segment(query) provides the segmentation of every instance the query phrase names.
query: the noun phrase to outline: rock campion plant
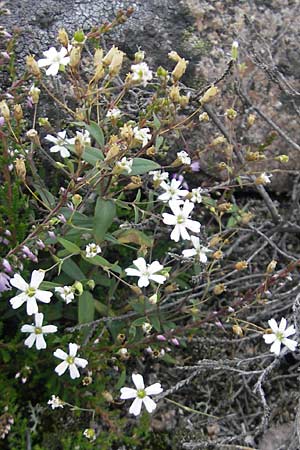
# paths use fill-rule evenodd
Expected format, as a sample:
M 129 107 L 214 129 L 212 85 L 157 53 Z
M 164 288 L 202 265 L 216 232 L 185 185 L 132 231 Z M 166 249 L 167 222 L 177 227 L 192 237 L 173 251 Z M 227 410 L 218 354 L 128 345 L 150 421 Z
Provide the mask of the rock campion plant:
M 189 62 L 173 51 L 168 54 L 173 69 L 150 67 L 142 50 L 137 51 L 132 62 L 116 45 L 106 50 L 101 44 L 103 34 L 127 18 L 121 11 L 114 22 L 92 30 L 86 34 L 79 29 L 71 39 L 64 29 L 59 30 L 56 43 L 37 57 L 28 54 L 25 74 L 18 79 L 11 69 L 14 60 L 10 35 L 6 35 L 8 51 L 2 51 L 2 69 L 12 83 L 1 94 L 0 111 L 1 163 L 1 266 L 0 281 L 2 322 L 0 351 L 3 359 L 1 382 L 6 383 L 7 377 L 13 380 L 1 401 L 1 438 L 13 448 L 25 448 L 25 440 L 32 443 L 32 449 L 55 448 L 136 448 L 143 442 L 151 446 L 150 417 L 160 404 L 162 410 L 169 406 L 161 400 L 184 385 L 179 371 L 173 385 L 164 374 L 164 367 L 176 366 L 176 349 L 199 335 L 205 336 L 206 327 L 224 328 L 222 321 L 238 339 L 249 329 L 259 334 L 275 355 L 296 350 L 297 342 L 289 338 L 297 330 L 282 317 L 279 327 L 273 318 L 269 320 L 270 330 L 243 319 L 243 309 L 249 306 L 276 281 L 272 276 L 272 268 L 266 271 L 263 287 L 217 306 L 215 302 L 248 266 L 249 261 L 226 262 L 224 251 L 228 242 L 233 243 L 242 226 L 251 220 L 250 213 L 227 200 L 237 182 L 261 186 L 270 182 L 265 172 L 251 179 L 248 173 L 229 176 L 225 195 L 218 199 L 221 183 L 197 186 L 198 157 L 185 146 L 183 135 L 198 115 L 201 123 L 209 118 L 203 108 L 220 95 L 220 89 L 213 84 L 203 91 L 195 104 L 196 94 L 181 82 Z M 234 41 L 230 65 L 237 64 L 238 44 Z M 226 109 L 226 117 L 232 121 L 236 114 L 235 109 Z M 49 117 L 43 116 L 49 104 Z M 126 387 L 132 380 L 136 388 Z M 215 144 L 225 142 L 223 136 Z M 126 399 L 134 399 L 130 407 Z M 180 408 L 189 408 L 173 401 Z

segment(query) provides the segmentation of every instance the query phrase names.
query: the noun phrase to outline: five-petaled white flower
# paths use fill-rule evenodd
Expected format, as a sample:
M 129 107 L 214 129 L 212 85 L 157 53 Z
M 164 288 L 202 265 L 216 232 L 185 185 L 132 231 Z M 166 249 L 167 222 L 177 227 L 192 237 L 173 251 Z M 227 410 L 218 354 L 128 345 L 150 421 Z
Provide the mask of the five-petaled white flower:
M 143 257 L 139 257 L 139 258 L 133 261 L 134 266 L 138 269 L 130 268 L 125 269 L 127 276 L 135 276 L 139 277 L 138 284 L 139 287 L 146 287 L 150 284 L 150 280 L 154 281 L 159 284 L 163 284 L 166 280 L 166 277 L 158 273 L 164 268 L 158 261 L 154 261 L 148 265 Z
M 296 333 L 296 331 L 293 325 L 287 327 L 287 320 L 283 317 L 280 322 L 279 327 L 274 319 L 269 320 L 268 323 L 273 333 L 268 333 L 263 335 L 266 344 L 272 344 L 270 350 L 270 351 L 278 356 L 280 353 L 282 344 L 287 347 L 292 351 L 295 351 L 298 342 L 291 339 L 288 339 L 288 337 Z
M 195 233 L 199 233 L 201 225 L 199 222 L 189 219 L 189 216 L 192 211 L 194 207 L 194 203 L 187 200 L 186 199 L 184 203 L 181 210 L 181 201 L 172 200 L 169 202 L 169 206 L 173 213 L 173 215 L 167 213 L 163 213 L 163 222 L 168 225 L 175 225 L 175 226 L 170 236 L 173 241 L 178 242 L 180 238 L 187 240 L 190 240 L 190 236 L 186 229 L 188 229 Z
M 121 116 L 121 110 L 117 108 L 112 108 L 107 111 L 106 117 L 112 119 L 116 120 L 117 119 Z
M 91 243 L 87 245 L 85 249 L 87 259 L 88 258 L 92 258 L 96 256 L 97 254 L 101 253 L 101 247 L 98 245 L 94 243 Z
M 69 343 L 69 354 L 68 354 L 60 349 L 58 349 L 53 353 L 55 357 L 64 360 L 55 368 L 55 372 L 60 376 L 64 374 L 68 368 L 71 378 L 74 379 L 80 377 L 80 374 L 77 367 L 85 368 L 89 362 L 87 360 L 82 358 L 76 357 L 77 351 L 79 347 L 76 343 Z
M 190 201 L 192 201 L 194 203 L 201 203 L 202 201 L 202 197 L 203 189 L 200 187 L 196 188 L 194 188 L 192 189 Z
M 69 54 L 68 53 L 68 50 L 64 47 L 61 48 L 59 52 L 53 47 L 46 51 L 42 53 L 46 58 L 38 60 L 38 66 L 41 67 L 45 67 L 49 66 L 49 67 L 46 71 L 46 75 L 48 76 L 50 75 L 55 76 L 61 68 L 67 65 L 70 61 L 70 57 L 65 55 Z
M 121 159 L 121 161 L 117 161 L 115 165 L 115 171 L 120 173 L 123 172 L 127 172 L 128 174 L 132 172 L 132 168 L 133 160 L 127 160 L 126 156 Z
M 183 151 L 177 153 L 177 158 L 182 164 L 187 165 L 191 164 L 191 158 L 189 157 L 187 152 Z
M 91 139 L 90 134 L 88 130 L 86 130 L 82 132 L 78 131 L 76 131 L 76 136 L 72 138 L 68 139 L 67 143 L 75 145 L 74 144 L 76 139 L 79 140 L 80 143 L 82 147 L 89 146 L 91 145 Z
M 142 83 L 144 87 L 145 86 L 147 85 L 147 82 L 152 80 L 152 72 L 149 68 L 147 64 L 144 62 L 140 62 L 142 63 L 132 65 L 131 67 L 132 75 L 132 80 L 136 82 Z
M 66 137 L 66 131 L 62 131 L 57 133 L 57 137 L 48 134 L 45 138 L 46 140 L 55 144 L 54 146 L 50 147 L 50 152 L 60 152 L 61 157 L 65 158 L 70 156 L 70 153 L 66 146 L 69 142 L 69 141 Z
M 192 243 L 194 247 L 195 248 L 183 250 L 182 253 L 184 257 L 189 258 L 195 256 L 197 260 L 205 264 L 207 261 L 207 257 L 206 253 L 210 252 L 211 250 L 206 247 L 201 245 L 199 237 L 193 236 L 192 234 L 191 239 Z
M 32 272 L 30 284 L 27 283 L 19 274 L 15 274 L 13 278 L 10 281 L 11 285 L 22 291 L 21 293 L 9 300 L 13 309 L 16 309 L 23 305 L 23 303 L 27 302 L 26 308 L 27 310 L 27 314 L 30 315 L 38 313 L 37 299 L 38 300 L 44 303 L 49 303 L 51 298 L 53 294 L 51 292 L 38 289 L 44 278 L 45 272 L 41 270 L 35 270 Z
M 47 404 L 51 406 L 52 409 L 61 408 L 63 408 L 65 403 L 61 400 L 58 396 L 52 395 L 50 400 L 48 400 Z
M 35 344 L 37 350 L 44 349 L 47 347 L 46 342 L 43 335 L 45 334 L 57 332 L 57 327 L 53 325 L 42 326 L 44 315 L 41 313 L 35 313 L 35 325 L 30 325 L 26 324 L 21 327 L 21 332 L 26 333 L 31 333 L 23 343 L 30 348 Z
M 156 383 L 149 386 L 145 388 L 144 383 L 143 376 L 139 374 L 132 374 L 132 379 L 136 389 L 125 387 L 121 388 L 121 400 L 131 399 L 135 398 L 129 410 L 130 413 L 136 416 L 140 414 L 143 403 L 148 412 L 151 413 L 156 409 L 156 404 L 150 397 L 150 395 L 155 395 L 159 394 L 164 391 L 160 383 Z
M 134 133 L 134 138 L 138 141 L 142 142 L 142 145 L 145 146 L 151 139 L 151 133 L 149 128 L 147 127 L 144 128 L 134 127 L 133 131 Z
M 65 302 L 67 304 L 71 302 L 74 298 L 74 291 L 72 287 L 70 286 L 65 286 L 61 287 L 55 287 L 55 293 L 56 291 Z
M 160 200 L 164 202 L 167 202 L 171 200 L 180 200 L 180 197 L 185 197 L 189 194 L 189 190 L 180 189 L 180 186 L 182 182 L 182 180 L 176 180 L 174 177 L 169 184 L 164 181 L 160 183 L 160 187 L 166 191 L 162 194 L 158 196 L 158 200 Z

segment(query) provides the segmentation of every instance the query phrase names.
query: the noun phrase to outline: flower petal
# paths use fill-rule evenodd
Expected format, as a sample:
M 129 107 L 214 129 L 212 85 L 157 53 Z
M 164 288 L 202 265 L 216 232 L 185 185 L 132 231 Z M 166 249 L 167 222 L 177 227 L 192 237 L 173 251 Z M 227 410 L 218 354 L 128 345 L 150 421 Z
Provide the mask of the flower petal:
M 162 391 L 163 393 L 163 388 L 162 388 L 160 383 L 154 383 L 145 389 L 146 394 L 149 395 L 156 395 L 161 393 Z
M 145 275 L 144 275 L 140 276 L 140 277 L 138 281 L 138 285 L 140 288 L 145 287 L 146 287 L 150 284 L 149 281 L 149 277 Z
M 69 366 L 67 362 L 65 361 L 61 362 L 58 366 L 56 366 L 55 371 L 60 377 L 63 373 L 64 374 L 68 367 Z
M 150 274 L 153 274 L 162 270 L 163 269 L 163 265 L 161 265 L 158 261 L 154 261 L 149 265 L 148 270 Z
M 296 351 L 295 350 L 298 344 L 297 341 L 290 339 L 284 338 L 282 341 L 282 343 L 292 351 Z
M 292 335 L 296 333 L 296 331 L 293 325 L 290 326 L 286 329 L 284 333 L 284 337 L 287 337 Z
M 270 351 L 278 356 L 279 356 L 281 348 L 281 343 L 277 338 L 272 345 L 270 349 Z
M 47 325 L 42 327 L 42 331 L 44 334 L 53 333 L 57 332 L 57 326 L 51 325 Z
M 137 396 L 137 391 L 135 389 L 126 387 L 122 387 L 124 388 L 121 388 L 121 394 L 120 398 L 126 400 L 124 399 L 136 398 Z
M 70 364 L 69 366 L 69 370 L 71 379 L 79 378 L 80 376 L 80 374 L 75 364 Z
M 87 360 L 83 358 L 75 357 L 74 363 L 78 366 L 82 368 L 84 368 L 88 365 L 88 361 Z
M 276 339 L 276 338 L 275 334 L 265 334 L 264 333 L 263 338 L 266 344 L 272 344 Z
M 145 389 L 144 388 L 144 383 L 143 376 L 139 374 L 134 374 L 133 372 L 132 377 L 132 379 L 135 386 L 137 390 Z
M 43 334 L 39 334 L 37 335 L 36 336 L 36 346 L 37 350 L 44 349 L 47 347 L 46 342 L 44 338 Z
M 24 342 L 24 345 L 30 348 L 32 347 L 36 339 L 36 335 L 37 334 L 33 333 L 29 335 Z
M 194 256 L 198 253 L 197 252 L 195 249 L 185 249 L 187 250 L 183 250 L 182 253 L 185 258 L 189 258 Z
M 69 343 L 69 355 L 73 357 L 75 357 L 77 353 L 78 348 L 79 348 L 77 344 L 73 343 Z
M 10 298 L 10 303 L 13 309 L 16 309 L 23 305 L 23 303 L 27 301 L 27 296 L 23 291 L 22 293 L 16 296 L 11 299 Z
M 140 414 L 142 405 L 143 402 L 141 398 L 137 397 L 133 402 L 129 410 L 130 413 L 136 415 L 134 416 L 138 416 Z
M 13 278 L 10 279 L 10 284 L 14 287 L 15 287 L 20 290 L 24 292 L 26 291 L 28 287 L 28 283 L 18 274 L 15 274 Z
M 35 331 L 35 326 L 26 324 L 21 327 L 21 332 L 30 333 L 34 333 Z
M 125 268 L 126 275 L 129 276 L 136 276 L 140 277 L 141 275 L 140 271 L 136 269 L 131 268 L 127 268 L 126 270 Z
M 145 259 L 142 257 L 141 257 L 137 258 L 137 259 L 133 261 L 133 264 L 138 268 L 140 272 L 143 272 L 147 270 L 147 265 Z
M 190 200 L 186 200 L 184 203 L 182 210 L 184 216 L 187 217 L 188 217 L 194 208 L 194 203 L 189 201 Z
M 37 289 L 44 279 L 45 275 L 45 272 L 41 270 L 34 270 L 31 276 L 30 287 Z
M 26 309 L 27 315 L 30 315 L 38 313 L 38 308 L 37 303 L 35 297 L 27 297 L 27 302 Z
M 65 360 L 68 356 L 68 354 L 60 349 L 58 349 L 52 354 L 56 357 L 60 359 Z
M 145 406 L 148 412 L 151 413 L 156 409 L 156 403 L 149 397 L 147 396 L 142 399 Z
M 42 327 L 43 319 L 44 315 L 41 313 L 36 313 L 35 316 L 35 326 L 38 327 Z
M 171 240 L 175 240 L 173 241 L 178 242 L 180 238 L 180 229 L 178 224 L 176 224 L 170 236 Z
M 154 281 L 159 284 L 163 284 L 166 280 L 166 277 L 162 275 L 157 275 L 153 274 L 155 275 L 151 275 L 150 274 L 149 279 Z
M 185 223 L 186 228 L 187 228 L 193 232 L 195 233 L 199 233 L 200 232 L 201 224 L 198 222 L 193 220 L 187 219 Z
M 190 236 L 188 232 L 187 231 L 185 224 L 180 224 L 178 225 L 180 232 L 180 234 L 183 240 L 190 240 Z
M 176 225 L 177 221 L 176 217 L 175 216 L 168 213 L 164 213 L 162 214 L 163 218 L 163 222 L 167 225 Z
M 273 318 L 269 320 L 268 323 L 273 332 L 276 333 L 278 330 L 278 326 L 276 320 L 275 322 L 275 318 L 274 320 Z
M 284 332 L 286 328 L 287 322 L 288 321 L 284 318 L 282 318 L 280 322 L 279 327 L 278 326 L 279 331 Z
M 44 303 L 49 303 L 53 294 L 52 292 L 41 290 L 37 290 L 35 294 L 35 297 L 40 301 Z

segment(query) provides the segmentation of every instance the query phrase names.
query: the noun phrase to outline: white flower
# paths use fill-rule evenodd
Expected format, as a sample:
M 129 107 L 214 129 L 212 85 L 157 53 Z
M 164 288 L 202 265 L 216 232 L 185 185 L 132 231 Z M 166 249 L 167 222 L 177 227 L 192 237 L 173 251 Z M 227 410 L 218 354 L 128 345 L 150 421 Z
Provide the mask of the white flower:
M 211 250 L 204 246 L 200 245 L 200 241 L 199 237 L 193 236 L 191 236 L 191 240 L 194 247 L 195 248 L 191 249 L 183 250 L 182 253 L 184 257 L 189 258 L 195 256 L 201 262 L 205 264 L 207 261 L 207 257 L 206 253 L 210 252 Z
M 181 180 L 172 179 L 170 183 L 166 183 L 165 181 L 161 182 L 160 187 L 166 191 L 162 194 L 158 196 L 158 200 L 160 200 L 164 202 L 167 202 L 171 200 L 180 200 L 180 197 L 185 197 L 189 194 L 188 190 L 179 189 L 182 182 Z
M 142 142 L 142 145 L 145 146 L 151 139 L 151 133 L 149 128 L 147 127 L 144 128 L 134 127 L 134 131 L 133 129 L 134 134 L 134 138 L 138 141 Z
M 50 400 L 46 403 L 51 406 L 52 409 L 61 408 L 63 408 L 64 404 L 64 402 L 58 397 L 54 395 L 52 395 Z
M 169 173 L 167 172 L 162 172 L 159 170 L 155 170 L 157 171 L 150 171 L 149 174 L 150 175 L 153 177 L 153 181 L 161 183 L 163 181 L 165 181 L 169 179 Z
M 94 429 L 92 428 L 88 428 L 84 430 L 83 435 L 85 437 L 90 441 L 94 441 L 96 438 L 96 434 Z
M 180 206 L 181 202 L 174 200 L 169 201 L 169 206 L 172 211 L 174 215 L 167 213 L 163 213 L 163 222 L 168 225 L 175 225 L 170 237 L 176 242 L 178 242 L 180 238 L 190 240 L 190 237 L 187 231 L 187 229 L 191 230 L 194 233 L 199 233 L 201 226 L 199 222 L 189 219 L 189 216 L 192 211 L 194 207 L 194 203 L 187 200 L 186 199 L 183 205 L 181 210 Z
M 75 144 L 75 140 L 77 139 L 79 140 L 82 147 L 89 146 L 91 145 L 91 139 L 90 134 L 88 130 L 86 130 L 82 132 L 76 131 L 76 137 L 68 139 L 67 142 L 74 145 Z
M 163 390 L 160 383 L 156 383 L 145 388 L 143 379 L 142 375 L 138 374 L 132 374 L 132 379 L 136 389 L 125 387 L 121 388 L 121 399 L 123 400 L 135 398 L 129 410 L 130 413 L 136 416 L 140 414 L 142 405 L 143 403 L 149 413 L 152 413 L 156 408 L 156 403 L 148 396 L 160 394 Z
M 116 162 L 115 167 L 115 168 L 117 171 L 118 172 L 127 172 L 128 174 L 132 172 L 132 168 L 133 160 L 127 160 L 126 156 L 121 159 L 121 161 Z
M 79 347 L 76 343 L 69 343 L 69 354 L 68 354 L 60 349 L 58 349 L 53 353 L 55 357 L 64 360 L 55 368 L 55 372 L 60 376 L 65 373 L 68 368 L 72 379 L 80 377 L 80 374 L 77 367 L 85 368 L 89 362 L 87 360 L 82 358 L 76 357 L 77 351 Z
M 69 51 L 65 48 L 63 46 L 59 52 L 53 47 L 46 51 L 42 54 L 47 58 L 38 60 L 38 66 L 40 67 L 44 67 L 49 66 L 49 67 L 46 71 L 47 76 L 51 75 L 53 76 L 57 75 L 58 72 L 61 67 L 62 66 L 66 66 L 70 61 L 70 57 L 66 56 L 68 52 Z
M 88 258 L 92 258 L 96 256 L 97 254 L 101 253 L 101 247 L 98 245 L 94 243 L 91 243 L 87 245 L 85 249 L 87 259 Z
M 296 333 L 296 331 L 293 325 L 287 327 L 287 320 L 283 317 L 280 322 L 279 327 L 274 319 L 269 320 L 268 323 L 273 333 L 264 334 L 263 337 L 266 344 L 272 344 L 270 350 L 270 351 L 278 356 L 280 353 L 281 347 L 281 343 L 287 347 L 292 351 L 295 351 L 298 342 L 291 339 L 288 339 L 288 337 Z
M 135 276 L 139 277 L 138 284 L 139 287 L 146 287 L 150 284 L 150 280 L 154 281 L 159 284 L 163 284 L 166 280 L 165 276 L 157 274 L 159 272 L 163 269 L 163 266 L 157 261 L 152 262 L 151 264 L 147 264 L 144 258 L 140 257 L 133 261 L 134 266 L 138 269 L 130 268 L 125 269 L 126 275 L 129 276 Z
M 54 143 L 55 145 L 50 148 L 50 152 L 60 152 L 61 156 L 61 157 L 65 158 L 70 156 L 70 153 L 66 146 L 69 140 L 67 139 L 66 138 L 66 131 L 62 131 L 57 133 L 57 137 L 48 134 L 48 135 L 44 138 L 50 142 Z
M 132 75 L 132 80 L 136 82 L 142 83 L 144 87 L 145 86 L 147 85 L 147 82 L 152 80 L 152 72 L 149 68 L 147 64 L 144 62 L 140 62 L 142 63 L 132 65 L 131 67 Z
M 264 172 L 260 174 L 259 179 L 261 180 L 262 184 L 267 184 L 271 183 L 271 179 L 270 179 L 272 175 L 269 175 L 269 176 Z
M 115 120 L 119 118 L 121 115 L 121 113 L 120 109 L 116 108 L 115 108 L 108 110 L 108 111 L 106 115 L 107 118 L 115 119 Z
M 192 189 L 192 193 L 190 201 L 192 201 L 194 203 L 201 203 L 202 201 L 202 195 L 201 195 L 203 191 L 201 187 L 196 188 Z
M 21 332 L 26 333 L 30 333 L 30 334 L 25 341 L 24 344 L 30 348 L 35 344 L 37 350 L 44 349 L 47 347 L 43 334 L 53 333 L 57 332 L 57 327 L 53 325 L 42 326 L 44 315 L 41 313 L 35 313 L 35 325 L 23 325 L 21 328 Z
M 55 290 L 66 303 L 67 304 L 71 302 L 74 298 L 74 292 L 71 286 L 64 286 L 62 287 L 56 287 Z
M 187 152 L 183 151 L 177 153 L 177 158 L 182 164 L 187 165 L 191 164 L 191 159 L 188 155 Z
M 46 272 L 39 270 L 35 270 L 32 272 L 30 284 L 27 283 L 19 274 L 15 274 L 13 278 L 10 281 L 11 285 L 22 291 L 21 293 L 11 299 L 10 302 L 13 309 L 16 309 L 23 305 L 23 303 L 27 302 L 26 308 L 28 316 L 39 312 L 38 311 L 37 300 L 38 300 L 44 303 L 49 303 L 51 298 L 53 294 L 51 292 L 38 289 L 44 278 Z

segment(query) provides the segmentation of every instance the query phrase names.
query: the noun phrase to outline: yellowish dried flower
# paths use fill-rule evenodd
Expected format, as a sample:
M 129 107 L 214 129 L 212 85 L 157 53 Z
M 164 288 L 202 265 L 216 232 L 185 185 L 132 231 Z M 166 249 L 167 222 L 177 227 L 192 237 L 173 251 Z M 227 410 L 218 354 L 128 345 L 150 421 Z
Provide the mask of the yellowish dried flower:
M 268 265 L 266 271 L 268 274 L 273 273 L 277 265 L 277 261 L 276 260 L 272 260 Z
M 247 123 L 248 127 L 251 127 L 254 123 L 256 120 L 256 115 L 254 114 L 249 114 L 249 116 L 247 118 Z
M 42 77 L 41 76 L 41 72 L 37 62 L 33 56 L 31 55 L 30 55 L 26 57 L 26 66 L 28 71 L 33 75 L 38 78 Z
M 16 173 L 19 179 L 23 182 L 25 182 L 26 178 L 26 168 L 25 163 L 23 158 L 18 158 L 14 161 Z
M 213 288 L 213 293 L 216 295 L 220 295 L 226 290 L 226 286 L 222 283 L 217 285 Z
M 235 265 L 235 269 L 239 271 L 246 269 L 248 266 L 248 265 L 247 261 L 243 261 L 245 260 L 241 261 L 238 261 Z
M 202 122 L 208 122 L 210 120 L 209 116 L 207 112 L 204 112 L 200 114 L 199 117 L 199 121 Z
M 243 331 L 241 327 L 238 325 L 236 324 L 232 326 L 232 329 L 233 333 L 239 337 L 243 337 Z
M 64 28 L 60 28 L 58 32 L 57 40 L 63 47 L 68 48 L 69 42 L 68 34 Z
M 184 74 L 186 70 L 187 66 L 189 62 L 183 58 L 180 58 L 180 59 L 177 63 L 172 73 L 173 79 L 176 81 L 178 81 Z
M 200 102 L 202 105 L 209 102 L 219 93 L 219 89 L 216 86 L 212 85 L 204 94 L 200 99 Z

